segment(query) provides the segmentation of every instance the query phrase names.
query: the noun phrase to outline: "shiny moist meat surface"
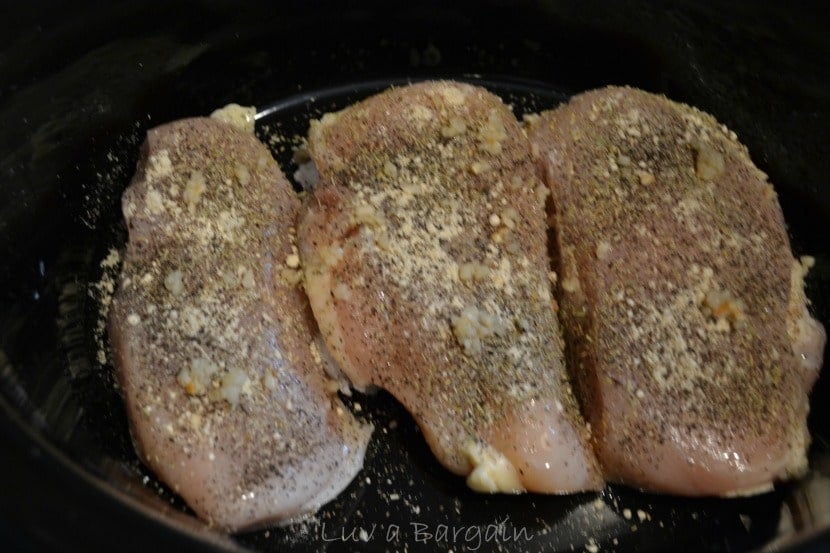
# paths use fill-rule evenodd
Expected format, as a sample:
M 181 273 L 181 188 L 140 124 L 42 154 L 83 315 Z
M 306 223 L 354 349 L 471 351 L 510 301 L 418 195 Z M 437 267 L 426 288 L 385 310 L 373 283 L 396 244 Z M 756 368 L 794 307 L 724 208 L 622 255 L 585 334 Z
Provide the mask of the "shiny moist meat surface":
M 808 394 L 820 368 L 825 331 L 807 312 L 802 279 L 811 260 L 794 260 L 775 190 L 732 133 L 712 117 L 697 110 L 642 91 L 613 87 L 581 94 L 564 105 L 533 120 L 529 130 L 533 151 L 552 194 L 551 222 L 557 237 L 561 315 L 566 332 L 569 360 L 607 479 L 649 489 L 687 495 L 725 495 L 750 493 L 769 488 L 772 481 L 802 474 L 806 469 Z
M 198 118 L 174 122 L 149 131 L 133 182 L 123 195 L 123 213 L 129 229 L 129 240 L 109 323 L 111 343 L 136 447 L 142 459 L 207 522 L 229 530 L 248 528 L 312 512 L 339 493 L 360 469 L 370 430 L 356 422 L 334 396 L 315 342 L 317 331 L 297 271 L 285 265 L 286 258 L 296 253 L 293 234 L 300 203 L 266 148 L 250 133 L 214 119 Z
M 413 414 L 438 460 L 479 491 L 565 493 L 601 487 L 602 483 L 563 363 L 562 342 L 550 290 L 544 204 L 547 189 L 539 179 L 529 154 L 529 144 L 510 110 L 497 97 L 478 87 L 450 82 L 430 82 L 393 89 L 311 123 L 308 147 L 321 179 L 306 203 L 299 234 L 301 256 L 311 305 L 332 355 L 357 387 L 378 386 L 387 389 Z

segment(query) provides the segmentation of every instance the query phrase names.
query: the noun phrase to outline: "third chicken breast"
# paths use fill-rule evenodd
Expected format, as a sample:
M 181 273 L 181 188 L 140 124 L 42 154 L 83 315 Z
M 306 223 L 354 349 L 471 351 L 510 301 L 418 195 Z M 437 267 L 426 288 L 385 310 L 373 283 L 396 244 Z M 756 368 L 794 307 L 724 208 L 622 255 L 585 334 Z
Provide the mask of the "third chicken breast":
M 529 132 L 534 151 L 550 187 L 559 254 L 561 315 L 568 339 L 569 358 L 578 380 L 599 455 L 608 479 L 647 489 L 687 495 L 744 495 L 769 489 L 773 481 L 799 475 L 806 471 L 808 393 L 818 374 L 825 340 L 824 329 L 808 314 L 802 280 L 811 259 L 794 260 L 775 191 L 732 132 L 701 111 L 643 91 L 614 87 L 585 93 L 534 121 Z

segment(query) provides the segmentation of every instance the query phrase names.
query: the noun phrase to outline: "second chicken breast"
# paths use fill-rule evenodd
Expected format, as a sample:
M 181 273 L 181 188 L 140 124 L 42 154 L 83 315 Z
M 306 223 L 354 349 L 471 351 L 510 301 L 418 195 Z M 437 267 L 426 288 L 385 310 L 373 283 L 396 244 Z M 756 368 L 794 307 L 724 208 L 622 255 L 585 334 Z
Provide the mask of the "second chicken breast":
M 414 416 L 438 460 L 478 491 L 564 493 L 601 488 L 602 480 L 563 364 L 562 341 L 550 291 L 544 205 L 547 189 L 536 176 L 526 139 L 511 112 L 497 97 L 480 88 L 451 82 L 431 82 L 390 90 L 311 124 L 309 150 L 322 179 L 307 202 L 299 230 L 300 250 L 311 305 L 332 355 L 356 387 L 382 386 L 400 400 Z

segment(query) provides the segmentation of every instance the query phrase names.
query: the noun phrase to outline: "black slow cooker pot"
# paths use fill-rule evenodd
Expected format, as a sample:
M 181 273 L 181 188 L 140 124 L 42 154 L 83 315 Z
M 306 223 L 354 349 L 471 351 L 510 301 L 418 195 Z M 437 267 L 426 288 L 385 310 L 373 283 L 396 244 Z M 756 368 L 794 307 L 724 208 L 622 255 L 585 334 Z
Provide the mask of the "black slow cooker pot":
M 615 485 L 596 495 L 494 497 L 474 495 L 434 461 L 410 417 L 386 394 L 360 398 L 362 413 L 378 426 L 364 469 L 350 487 L 310 522 L 227 537 L 193 519 L 185 505 L 138 462 L 131 444 L 124 411 L 108 365 L 98 358 L 101 262 L 108 250 L 125 244 L 119 205 L 147 128 L 173 119 L 204 114 L 231 101 L 259 107 L 258 131 L 268 142 L 287 173 L 294 171 L 290 146 L 312 118 L 393 84 L 428 78 L 454 78 L 486 86 L 510 102 L 517 114 L 553 107 L 573 93 L 608 84 L 630 84 L 701 107 L 735 130 L 777 187 L 796 253 L 814 255 L 818 259 L 807 286 L 816 316 L 830 327 L 830 77 L 830 19 L 826 5 L 739 3 L 597 1 L 366 3 L 347 7 L 321 1 L 244 3 L 194 0 L 190 2 L 16 3 L 0 10 L 0 402 L 0 548 L 80 550 L 433 551 L 735 551 L 754 550 L 823 551 L 830 548 L 830 377 L 822 376 L 812 394 L 810 473 L 800 481 L 778 485 L 772 493 L 741 499 L 688 499 L 646 494 Z

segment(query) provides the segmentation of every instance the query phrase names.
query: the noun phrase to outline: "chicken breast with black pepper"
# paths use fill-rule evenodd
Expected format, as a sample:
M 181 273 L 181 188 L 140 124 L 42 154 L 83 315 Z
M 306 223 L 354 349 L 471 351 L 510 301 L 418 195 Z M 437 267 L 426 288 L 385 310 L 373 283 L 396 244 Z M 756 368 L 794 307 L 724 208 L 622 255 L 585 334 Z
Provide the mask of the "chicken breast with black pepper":
M 567 337 L 569 357 L 607 479 L 651 490 L 688 495 L 732 495 L 766 491 L 774 481 L 800 475 L 806 468 L 808 394 L 820 368 L 825 338 L 822 326 L 808 315 L 802 280 L 810 259 L 794 260 L 775 190 L 732 133 L 712 117 L 697 110 L 639 90 L 611 87 L 583 94 L 532 122 L 529 131 L 533 150 L 552 192 L 552 223 L 557 235 L 560 311 Z
M 111 344 L 137 451 L 146 464 L 206 522 L 230 530 L 249 528 L 311 512 L 337 495 L 360 470 L 371 429 L 357 422 L 332 394 L 336 387 L 326 375 L 315 339 L 318 332 L 296 270 L 286 266 L 286 259 L 297 255 L 293 234 L 300 202 L 267 150 L 252 133 L 216 120 L 198 117 L 171 123 L 149 130 L 134 179 L 123 195 L 123 211 L 129 230 L 129 241 L 109 323 Z
M 547 191 L 536 175 L 525 136 L 509 109 L 499 99 L 481 88 L 450 82 L 430 82 L 393 89 L 311 123 L 308 148 L 321 180 L 307 201 L 299 232 L 301 256 L 311 305 L 333 358 L 357 387 L 380 386 L 391 392 L 414 416 L 438 460 L 478 491 L 563 493 L 600 488 L 603 483 L 563 365 L 562 342 L 550 290 L 544 207 Z

